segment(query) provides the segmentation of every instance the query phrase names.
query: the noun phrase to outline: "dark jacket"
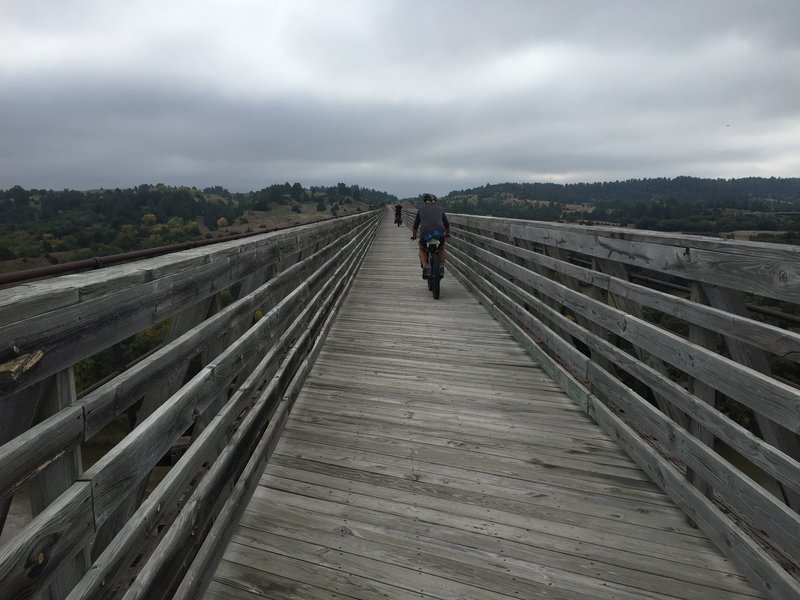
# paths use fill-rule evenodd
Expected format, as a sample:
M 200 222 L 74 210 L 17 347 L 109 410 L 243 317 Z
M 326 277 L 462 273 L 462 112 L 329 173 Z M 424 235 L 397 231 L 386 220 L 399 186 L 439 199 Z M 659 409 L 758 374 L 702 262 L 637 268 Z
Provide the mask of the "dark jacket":
M 416 216 L 413 227 L 414 232 L 418 230 L 422 236 L 437 230 L 444 234 L 450 227 L 444 210 L 436 204 L 426 203 L 419 207 Z

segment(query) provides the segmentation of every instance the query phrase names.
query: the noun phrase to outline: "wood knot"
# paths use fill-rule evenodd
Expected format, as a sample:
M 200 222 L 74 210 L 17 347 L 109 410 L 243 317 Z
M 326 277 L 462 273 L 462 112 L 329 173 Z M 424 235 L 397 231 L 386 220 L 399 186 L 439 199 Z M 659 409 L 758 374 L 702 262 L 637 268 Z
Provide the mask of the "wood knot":
M 23 375 L 39 363 L 44 356 L 44 352 L 38 349 L 37 351 L 21 355 L 0 365 L 0 385 L 14 383 Z M 18 354 L 20 350 L 15 345 L 14 350 Z

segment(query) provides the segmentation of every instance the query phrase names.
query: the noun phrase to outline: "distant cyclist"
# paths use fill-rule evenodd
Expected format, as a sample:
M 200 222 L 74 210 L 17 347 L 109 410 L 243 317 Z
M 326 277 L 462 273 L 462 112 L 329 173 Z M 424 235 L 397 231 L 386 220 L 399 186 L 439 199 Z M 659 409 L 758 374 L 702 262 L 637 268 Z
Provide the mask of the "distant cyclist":
M 430 274 L 430 268 L 428 264 L 426 242 L 433 237 L 439 238 L 440 242 L 437 254 L 439 263 L 443 267 L 445 260 L 445 237 L 450 235 L 450 226 L 444 210 L 437 203 L 437 196 L 426 192 L 423 196 L 423 205 L 419 207 L 413 226 L 411 239 L 416 239 L 419 230 L 419 254 L 420 264 L 423 270 L 422 278 L 426 279 Z
M 402 205 L 399 203 L 395 205 L 395 221 L 394 221 L 399 227 L 402 222 Z

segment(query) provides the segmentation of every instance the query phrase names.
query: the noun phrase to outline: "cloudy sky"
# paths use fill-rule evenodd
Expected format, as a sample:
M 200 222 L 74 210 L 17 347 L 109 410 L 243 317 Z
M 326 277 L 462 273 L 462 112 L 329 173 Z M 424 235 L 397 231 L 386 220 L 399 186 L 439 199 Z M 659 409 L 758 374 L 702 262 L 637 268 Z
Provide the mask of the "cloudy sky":
M 359 184 L 406 197 L 429 191 L 440 194 L 485 183 L 539 181 L 572 182 L 686 175 L 705 177 L 800 176 L 800 2 L 794 0 L 149 0 L 0 0 L 0 188 L 109 188 L 161 182 L 174 185 L 223 186 L 232 191 L 247 191 L 286 181 L 307 185 Z

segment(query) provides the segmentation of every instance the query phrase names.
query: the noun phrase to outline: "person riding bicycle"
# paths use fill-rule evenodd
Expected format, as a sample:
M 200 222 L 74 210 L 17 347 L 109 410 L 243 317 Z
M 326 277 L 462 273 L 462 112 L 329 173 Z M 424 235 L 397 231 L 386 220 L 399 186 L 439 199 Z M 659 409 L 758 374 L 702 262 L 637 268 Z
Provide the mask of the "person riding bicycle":
M 438 199 L 434 194 L 426 193 L 422 195 L 424 204 L 418 209 L 413 226 L 411 239 L 416 239 L 418 230 L 420 234 L 419 239 L 419 253 L 420 263 L 423 270 L 422 278 L 426 279 L 430 273 L 430 267 L 428 263 L 426 242 L 433 237 L 439 238 L 440 242 L 437 254 L 442 271 L 445 260 L 445 237 L 450 235 L 450 226 L 444 210 L 436 204 Z
M 401 223 L 402 215 L 402 205 L 399 203 L 394 206 L 395 212 L 395 223 Z

